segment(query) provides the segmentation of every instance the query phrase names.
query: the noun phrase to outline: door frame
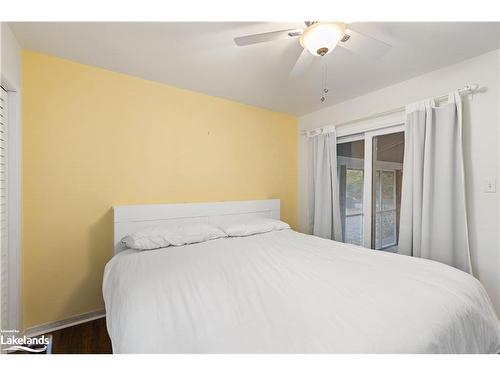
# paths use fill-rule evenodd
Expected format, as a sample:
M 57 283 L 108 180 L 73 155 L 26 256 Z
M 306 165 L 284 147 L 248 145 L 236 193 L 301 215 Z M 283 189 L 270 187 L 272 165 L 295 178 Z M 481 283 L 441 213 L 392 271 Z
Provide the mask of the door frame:
M 2 318 L 7 329 L 22 331 L 22 293 L 21 266 L 22 262 L 21 245 L 21 145 L 20 108 L 20 91 L 13 85 L 2 75 L 0 78 L 0 84 L 7 93 L 8 153 L 6 160 L 7 186 L 7 208 L 8 216 L 7 221 L 8 233 L 7 256 L 7 276 L 8 278 L 7 285 L 8 300 L 7 305 L 7 316 Z

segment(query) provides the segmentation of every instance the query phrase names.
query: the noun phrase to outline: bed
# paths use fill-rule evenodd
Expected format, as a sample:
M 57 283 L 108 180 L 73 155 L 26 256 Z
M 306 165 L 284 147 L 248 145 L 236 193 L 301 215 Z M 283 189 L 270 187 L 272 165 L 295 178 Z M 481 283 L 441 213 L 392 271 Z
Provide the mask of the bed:
M 461 271 L 433 261 L 371 250 L 299 233 L 289 229 L 241 237 L 222 238 L 195 244 L 141 252 L 122 248 L 120 238 L 138 228 L 169 222 L 199 221 L 216 224 L 237 218 L 262 216 L 279 219 L 279 200 L 167 205 L 119 206 L 114 209 L 115 255 L 105 267 L 103 286 L 107 325 L 115 353 L 500 353 L 500 324 L 484 288 L 475 278 Z

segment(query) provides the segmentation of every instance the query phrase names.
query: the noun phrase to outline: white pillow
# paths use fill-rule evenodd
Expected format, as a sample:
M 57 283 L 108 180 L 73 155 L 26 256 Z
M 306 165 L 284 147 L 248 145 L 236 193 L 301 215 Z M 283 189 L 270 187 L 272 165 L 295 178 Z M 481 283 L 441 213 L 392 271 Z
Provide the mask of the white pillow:
M 291 228 L 288 224 L 282 221 L 277 220 L 268 218 L 254 218 L 250 219 L 241 220 L 220 224 L 219 226 L 229 237 L 248 236 L 254 234 L 263 233 L 273 231 L 277 231 Z
M 193 243 L 202 242 L 227 236 L 223 231 L 216 227 L 205 223 L 177 223 L 173 224 L 166 224 L 161 226 L 145 228 L 124 237 L 121 242 L 128 248 L 139 250 L 147 250 L 161 248 L 171 246 L 179 246 Z

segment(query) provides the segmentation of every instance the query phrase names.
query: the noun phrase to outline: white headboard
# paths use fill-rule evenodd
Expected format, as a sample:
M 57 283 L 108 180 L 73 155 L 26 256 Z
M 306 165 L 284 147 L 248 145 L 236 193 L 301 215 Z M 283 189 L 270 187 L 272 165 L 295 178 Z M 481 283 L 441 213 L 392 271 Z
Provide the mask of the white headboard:
M 128 234 L 146 227 L 160 225 L 166 223 L 193 222 L 203 222 L 216 225 L 220 223 L 230 221 L 236 219 L 256 217 L 267 217 L 280 220 L 280 199 L 273 199 L 271 200 L 237 201 L 225 202 L 191 203 L 169 204 L 113 206 L 114 218 L 114 253 L 116 254 L 124 249 L 121 243 L 121 239 Z

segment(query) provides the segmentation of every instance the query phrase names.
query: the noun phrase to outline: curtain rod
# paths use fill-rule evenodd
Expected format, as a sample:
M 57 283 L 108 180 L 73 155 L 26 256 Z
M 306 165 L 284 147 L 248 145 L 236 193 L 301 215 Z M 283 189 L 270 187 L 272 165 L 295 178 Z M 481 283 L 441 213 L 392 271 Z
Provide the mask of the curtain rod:
M 317 128 L 309 130 L 303 130 L 299 133 L 302 135 L 307 135 L 312 132 L 311 136 L 327 133 L 333 128 L 339 127 L 367 120 L 385 116 L 403 111 L 405 110 L 405 106 L 404 106 L 374 114 L 341 123 Z M 458 90 L 460 95 L 473 93 L 479 89 L 479 84 L 468 84 Z M 448 94 L 444 94 L 434 98 L 437 102 L 442 101 L 448 98 L 449 92 Z

